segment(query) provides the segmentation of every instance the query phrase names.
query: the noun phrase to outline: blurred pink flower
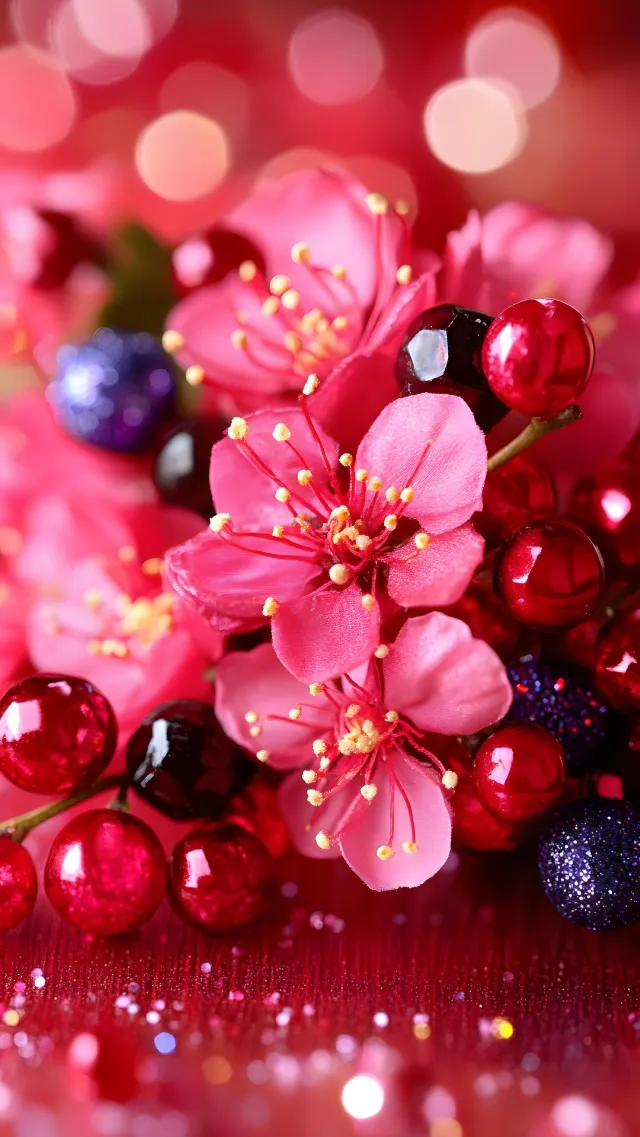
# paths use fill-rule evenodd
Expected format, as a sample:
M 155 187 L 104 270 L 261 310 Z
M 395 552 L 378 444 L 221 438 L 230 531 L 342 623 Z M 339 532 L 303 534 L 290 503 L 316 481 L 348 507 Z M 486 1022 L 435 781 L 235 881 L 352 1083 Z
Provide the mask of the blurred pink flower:
M 501 719 L 511 703 L 511 690 L 505 670 L 497 655 L 484 642 L 473 639 L 466 624 L 437 612 L 408 620 L 382 662 L 373 660 L 339 682 L 312 687 L 312 693 L 281 666 L 270 644 L 261 645 L 248 653 L 230 653 L 219 664 L 216 685 L 216 712 L 224 728 L 234 740 L 279 771 L 308 766 L 302 774 L 306 795 L 298 772 L 287 778 L 281 788 L 281 805 L 298 850 L 310 857 L 343 855 L 351 867 L 374 890 L 420 885 L 441 868 L 450 850 L 451 818 L 441 779 L 444 768 L 425 746 L 424 732 L 467 735 Z
M 213 447 L 210 478 L 213 499 L 220 512 L 212 520 L 212 529 L 170 552 L 167 561 L 168 578 L 180 597 L 192 605 L 218 632 L 247 631 L 270 619 L 274 648 L 281 662 L 298 678 L 309 681 L 338 675 L 367 659 L 380 643 L 379 593 L 401 606 L 437 606 L 453 603 L 464 591 L 483 555 L 483 541 L 468 520 L 480 504 L 486 472 L 486 450 L 483 436 L 465 402 L 453 396 L 427 394 L 391 402 L 378 417 L 353 455 L 339 455 L 338 445 L 310 418 L 303 394 L 299 408 L 284 412 L 284 423 L 274 410 L 232 421 L 228 436 Z

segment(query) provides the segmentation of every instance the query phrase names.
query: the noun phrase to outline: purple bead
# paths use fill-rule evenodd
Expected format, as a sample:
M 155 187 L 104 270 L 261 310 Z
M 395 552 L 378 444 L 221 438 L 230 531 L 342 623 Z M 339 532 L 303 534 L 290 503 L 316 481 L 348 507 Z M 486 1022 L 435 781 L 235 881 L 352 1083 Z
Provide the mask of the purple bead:
M 572 921 L 598 931 L 626 926 L 640 921 L 640 813 L 627 802 L 615 799 L 593 798 L 572 803 L 555 812 L 539 841 L 538 864 L 541 881 L 547 897 L 561 915 Z
M 140 452 L 150 448 L 159 428 L 173 417 L 176 394 L 176 379 L 173 365 L 157 340 L 145 332 L 127 333 L 101 327 L 86 343 L 61 347 L 58 357 L 59 368 L 48 393 L 58 420 L 75 438 L 113 451 Z

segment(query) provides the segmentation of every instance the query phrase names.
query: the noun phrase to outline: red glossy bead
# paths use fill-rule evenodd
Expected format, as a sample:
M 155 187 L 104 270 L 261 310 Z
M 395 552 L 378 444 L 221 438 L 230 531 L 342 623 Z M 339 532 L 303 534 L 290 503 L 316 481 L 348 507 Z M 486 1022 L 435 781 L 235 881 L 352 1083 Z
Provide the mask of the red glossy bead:
M 551 516 L 555 509 L 555 492 L 549 475 L 527 457 L 518 455 L 488 475 L 483 492 L 483 509 L 474 516 L 474 525 L 490 543 L 499 545 L 506 541 L 525 524 Z
M 592 333 L 582 315 L 569 305 L 555 299 L 527 299 L 505 309 L 490 325 L 483 344 L 482 364 L 489 386 L 497 397 L 508 406 L 527 415 L 546 417 L 555 414 L 577 400 L 587 383 L 593 366 L 595 351 Z
M 23 206 L 16 210 L 8 209 L 2 219 L 2 242 L 14 275 L 22 282 L 35 288 L 50 291 L 58 289 L 65 285 L 74 270 L 81 264 L 103 264 L 105 257 L 104 250 L 93 236 L 80 227 L 72 216 L 55 210 L 34 210 L 27 206 Z
M 447 614 L 464 621 L 470 628 L 475 638 L 484 640 L 500 654 L 506 656 L 512 652 L 522 632 L 521 626 L 514 618 L 506 606 L 491 588 L 472 582 L 463 597 L 453 605 L 444 610 Z
M 50 850 L 44 873 L 45 890 L 52 905 L 60 916 L 79 930 L 98 936 L 115 936 L 135 931 L 154 914 L 163 898 L 166 884 L 166 859 L 158 839 L 147 825 L 123 810 L 104 808 L 80 814 L 57 835 Z
M 631 568 L 640 563 L 640 472 L 637 465 L 630 462 L 620 462 L 613 468 L 600 472 L 596 476 L 582 479 L 577 485 L 570 509 L 570 516 L 588 531 L 598 543 L 608 563 L 618 561 L 618 567 Z
M 7 930 L 15 927 L 29 915 L 35 903 L 37 892 L 37 877 L 33 860 L 25 848 L 9 837 L 0 837 L 0 930 Z
M 245 826 L 258 837 L 274 858 L 279 858 L 291 851 L 293 847 L 288 830 L 279 807 L 277 788 L 257 776 L 246 788 L 232 798 L 225 819 Z
M 169 862 L 169 895 L 175 911 L 183 920 L 199 929 L 222 933 L 242 926 L 262 915 L 268 906 L 273 886 L 273 860 L 262 842 L 243 826 L 230 823 L 198 827 L 176 846 Z
M 587 619 L 597 606 L 604 580 L 604 565 L 598 549 L 587 535 L 577 526 L 565 521 L 548 521 L 527 525 L 516 533 L 504 550 L 496 566 L 496 590 L 514 616 L 522 623 L 537 630 L 549 632 L 573 626 Z
M 504 726 L 482 744 L 475 757 L 473 770 L 476 789 L 481 802 L 489 812 L 506 822 L 525 822 L 542 813 L 562 792 L 567 777 L 562 747 L 550 733 L 536 724 L 514 724 Z
M 480 851 L 506 851 L 515 849 L 527 836 L 523 826 L 502 820 L 486 810 L 478 796 L 473 777 L 464 775 L 459 781 L 453 796 L 452 803 L 454 814 L 453 834 L 456 841 L 461 845 Z
M 619 617 L 604 631 L 598 642 L 596 652 L 596 679 L 597 685 L 607 701 L 615 708 L 629 714 L 636 715 L 640 714 L 640 608 Z
M 79 678 L 59 675 L 37 674 L 17 683 L 0 699 L 0 771 L 14 784 L 27 791 L 42 794 L 65 794 L 91 783 L 106 767 L 114 754 L 117 738 L 116 722 L 109 702 L 91 683 Z
M 263 255 L 251 240 L 243 234 L 227 229 L 222 226 L 215 226 L 199 236 L 189 238 L 173 250 L 172 257 L 172 266 L 175 285 L 182 296 L 186 295 L 195 289 L 216 283 L 222 280 L 231 272 L 238 269 L 242 262 L 251 261 L 256 264 L 259 273 L 264 274 L 265 264 Z

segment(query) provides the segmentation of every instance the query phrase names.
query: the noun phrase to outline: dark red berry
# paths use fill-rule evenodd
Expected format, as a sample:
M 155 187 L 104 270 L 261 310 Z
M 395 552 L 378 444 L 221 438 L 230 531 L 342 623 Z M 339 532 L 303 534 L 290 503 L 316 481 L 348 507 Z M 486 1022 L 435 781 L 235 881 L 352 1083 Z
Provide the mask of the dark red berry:
M 169 895 L 174 908 L 180 917 L 197 928 L 222 933 L 242 926 L 256 919 L 267 909 L 272 892 L 274 867 L 271 856 L 261 841 L 243 826 L 230 823 L 198 827 L 175 847 L 169 862 Z
M 611 706 L 627 714 L 636 715 L 640 714 L 640 608 L 621 615 L 603 632 L 597 644 L 595 673 L 597 686 Z
M 487 475 L 483 495 L 483 509 L 474 516 L 474 525 L 490 543 L 498 545 L 503 544 L 519 529 L 531 522 L 545 518 L 553 514 L 555 507 L 555 492 L 549 475 L 527 457 L 519 455 Z
M 109 702 L 91 683 L 79 678 L 59 675 L 37 674 L 17 683 L 0 699 L 0 771 L 14 784 L 25 790 L 41 794 L 65 794 L 89 784 L 105 769 L 114 754 L 117 737 L 116 722 Z
M 161 498 L 165 503 L 189 509 L 208 520 L 215 511 L 209 486 L 209 469 L 212 446 L 221 439 L 227 424 L 224 420 L 203 418 L 183 421 L 167 435 L 155 460 L 153 478 Z
M 221 281 L 231 272 L 238 269 L 243 262 L 248 261 L 254 262 L 262 275 L 265 271 L 265 263 L 261 252 L 249 238 L 240 233 L 216 225 L 200 236 L 189 238 L 176 247 L 172 255 L 172 265 L 175 284 L 180 294 L 184 296 L 195 289 Z
M 260 777 L 254 777 L 250 784 L 232 798 L 229 804 L 229 809 L 225 816 L 225 820 L 243 825 L 258 837 L 274 858 L 279 858 L 293 849 L 288 829 L 279 808 L 277 788 L 268 783 Z
M 521 623 L 541 631 L 552 631 L 573 626 L 587 619 L 597 606 L 604 580 L 604 565 L 598 549 L 583 530 L 566 521 L 548 521 L 527 525 L 514 535 L 500 557 L 496 569 L 496 590 L 512 613 Z
M 9 837 L 0 837 L 0 930 L 7 930 L 15 927 L 30 914 L 35 903 L 37 892 L 37 877 L 33 860 L 25 848 Z
M 104 251 L 97 240 L 83 229 L 72 216 L 55 210 L 35 210 L 22 205 L 19 209 L 8 209 L 3 216 L 3 242 L 5 251 L 15 275 L 23 282 L 35 288 L 49 291 L 62 288 L 76 267 L 83 263 L 101 265 L 105 258 Z
M 197 700 L 181 700 L 162 704 L 147 716 L 129 741 L 127 748 L 127 768 L 135 791 L 150 804 L 175 820 L 187 820 L 203 817 L 216 819 L 221 816 L 230 798 L 254 773 L 256 766 L 247 759 L 242 750 L 225 735 L 210 704 Z
M 473 769 L 476 789 L 481 802 L 487 810 L 505 822 L 525 822 L 539 815 L 558 798 L 564 788 L 566 773 L 563 751 L 556 739 L 543 728 L 533 724 L 505 725 L 482 744 L 475 757 Z
M 468 775 L 460 778 L 452 799 L 454 815 L 453 834 L 456 841 L 461 845 L 481 851 L 505 851 L 515 849 L 527 836 L 523 826 L 502 820 L 486 810 L 478 796 L 473 777 Z
M 509 410 L 490 391 L 481 366 L 482 344 L 493 318 L 489 315 L 469 309 L 444 304 L 423 312 L 412 324 L 405 335 L 396 363 L 395 371 L 397 383 L 403 396 L 427 392 L 456 394 L 464 398 L 473 411 L 477 421 L 483 430 L 489 431 Z
M 637 463 L 621 462 L 615 466 L 592 477 L 581 479 L 576 488 L 570 509 L 570 516 L 586 530 L 600 546 L 608 565 L 613 562 L 624 569 L 637 567 L 640 561 L 640 474 Z
M 515 646 L 522 632 L 521 626 L 514 618 L 506 606 L 490 587 L 485 587 L 473 581 L 461 599 L 445 610 L 447 614 L 464 621 L 470 628 L 474 637 L 485 641 L 501 655 L 508 656 Z
M 83 813 L 70 822 L 54 839 L 45 867 L 44 886 L 50 902 L 61 917 L 81 931 L 98 936 L 115 936 L 135 931 L 153 915 L 164 897 L 166 878 L 166 859 L 158 839 L 148 826 L 124 810 L 106 808 Z
M 505 309 L 493 322 L 485 338 L 482 350 L 482 366 L 491 390 L 508 407 L 532 416 L 547 417 L 557 413 L 576 401 L 586 386 L 593 367 L 595 351 L 592 333 L 582 315 L 569 305 L 555 299 L 526 299 Z

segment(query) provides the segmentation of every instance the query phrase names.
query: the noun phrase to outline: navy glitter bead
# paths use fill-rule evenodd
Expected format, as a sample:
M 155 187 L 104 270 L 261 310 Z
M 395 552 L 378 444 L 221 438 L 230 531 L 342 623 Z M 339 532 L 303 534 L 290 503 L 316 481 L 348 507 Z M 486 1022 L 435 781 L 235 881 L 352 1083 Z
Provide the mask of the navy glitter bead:
M 640 920 L 640 813 L 627 802 L 615 799 L 593 798 L 572 803 L 557 811 L 539 840 L 538 867 L 543 887 L 548 898 L 561 915 L 572 921 L 597 931 L 627 926 Z
M 63 346 L 58 355 L 59 370 L 48 391 L 58 421 L 76 438 L 112 451 L 139 452 L 150 447 L 159 428 L 173 416 L 177 383 L 173 366 L 158 340 L 145 333 L 122 333 L 109 328 L 102 328 L 83 344 Z
M 508 721 L 530 721 L 543 727 L 556 737 L 564 749 L 569 773 L 576 776 L 597 765 L 601 757 L 609 723 L 609 712 L 593 693 L 587 673 L 560 661 L 543 661 L 527 654 L 509 667 L 508 672 L 514 695 L 513 702 L 507 716 Z

